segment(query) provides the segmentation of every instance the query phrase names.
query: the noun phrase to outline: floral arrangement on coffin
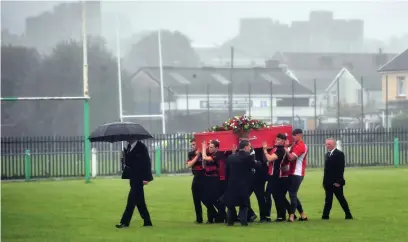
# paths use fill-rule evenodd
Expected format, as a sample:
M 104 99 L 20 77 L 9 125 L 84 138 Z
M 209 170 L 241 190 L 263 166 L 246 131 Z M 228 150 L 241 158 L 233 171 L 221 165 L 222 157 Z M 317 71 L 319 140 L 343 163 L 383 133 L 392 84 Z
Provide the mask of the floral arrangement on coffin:
M 209 130 L 213 132 L 222 131 L 232 131 L 237 134 L 241 137 L 247 137 L 250 131 L 252 130 L 256 130 L 264 128 L 267 128 L 268 126 L 265 122 L 253 119 L 251 117 L 245 116 L 240 116 L 242 117 L 235 116 L 235 117 L 224 122 L 222 125 L 218 126 L 214 126 Z

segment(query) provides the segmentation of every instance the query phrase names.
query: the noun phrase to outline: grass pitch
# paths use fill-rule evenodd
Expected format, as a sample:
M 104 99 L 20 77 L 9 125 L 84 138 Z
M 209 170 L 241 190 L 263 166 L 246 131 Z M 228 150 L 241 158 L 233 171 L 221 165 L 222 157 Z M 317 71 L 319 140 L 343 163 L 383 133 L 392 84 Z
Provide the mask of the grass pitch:
M 1 237 L 2 241 L 76 241 L 131 241 L 150 242 L 163 241 L 188 242 L 247 241 L 251 242 L 280 241 L 306 241 L 321 242 L 345 241 L 349 242 L 378 241 L 407 241 L 408 231 L 408 167 L 402 168 L 365 168 L 347 169 L 345 193 L 353 214 L 356 219 L 352 221 L 346 221 L 337 200 L 334 200 L 330 221 L 320 220 L 324 199 L 324 192 L 321 185 L 322 170 L 308 170 L 299 195 L 310 221 L 306 222 L 261 224 L 255 223 L 245 228 L 239 226 L 229 227 L 220 224 L 208 225 L 197 225 L 192 222 L 195 220 L 191 195 L 191 176 L 169 177 L 157 178 L 145 188 L 148 206 L 154 227 L 144 229 L 136 208 L 131 227 L 119 230 L 113 227 L 119 221 L 125 206 L 129 185 L 127 180 L 113 179 L 96 179 L 90 185 L 81 180 L 62 181 L 2 182 L 2 210 Z M 257 211 L 256 199 L 252 196 L 253 206 Z M 276 214 L 273 208 L 273 219 Z

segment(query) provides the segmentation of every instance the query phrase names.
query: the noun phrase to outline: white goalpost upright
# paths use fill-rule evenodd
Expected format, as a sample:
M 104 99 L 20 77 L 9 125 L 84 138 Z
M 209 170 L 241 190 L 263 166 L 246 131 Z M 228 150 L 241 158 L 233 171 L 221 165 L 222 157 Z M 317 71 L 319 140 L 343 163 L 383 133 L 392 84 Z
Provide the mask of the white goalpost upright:
M 165 110 L 164 99 L 164 88 L 163 79 L 162 56 L 161 32 L 159 28 L 158 33 L 158 45 L 159 59 L 160 81 L 160 86 L 161 100 L 160 104 L 161 110 L 161 114 L 149 114 L 127 115 L 123 115 L 123 104 L 121 72 L 120 55 L 120 28 L 119 24 L 118 15 L 116 17 L 116 38 L 117 60 L 118 78 L 119 110 L 120 122 L 123 122 L 124 118 L 162 118 L 162 131 L 164 135 L 166 132 Z M 123 141 L 122 143 L 122 151 L 123 149 Z

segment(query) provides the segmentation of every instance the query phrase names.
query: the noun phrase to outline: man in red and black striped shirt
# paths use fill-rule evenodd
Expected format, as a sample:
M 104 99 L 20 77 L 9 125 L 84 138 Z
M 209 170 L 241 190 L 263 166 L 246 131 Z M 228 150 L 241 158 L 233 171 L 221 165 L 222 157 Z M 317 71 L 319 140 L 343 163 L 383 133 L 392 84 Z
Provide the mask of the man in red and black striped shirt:
M 218 167 L 219 163 L 223 158 L 223 153 L 218 151 L 219 145 L 218 141 L 212 140 L 209 144 L 207 150 L 207 144 L 203 141 L 202 148 L 203 152 L 202 153 L 203 166 L 205 171 L 203 191 L 203 195 L 202 199 L 205 206 L 207 207 L 208 223 L 214 223 L 217 217 L 225 217 L 225 216 L 222 210 L 222 207 L 219 203 L 219 195 L 220 193 Z M 216 208 L 220 209 L 220 214 L 218 214 Z
M 201 202 L 202 200 L 203 183 L 205 171 L 202 165 L 202 159 L 200 150 L 196 148 L 196 143 L 195 139 L 190 140 L 192 150 L 188 154 L 187 167 L 192 169 L 193 177 L 192 185 L 191 187 L 194 204 L 196 216 L 196 223 L 200 224 L 203 223 L 202 210 Z
M 286 209 L 289 213 L 290 206 L 289 201 L 285 198 L 286 192 L 286 186 L 285 179 L 288 175 L 288 164 L 285 163 L 284 159 L 286 158 L 285 145 L 287 138 L 284 134 L 277 134 L 274 147 L 269 154 L 267 150 L 268 147 L 266 143 L 264 143 L 263 148 L 265 157 L 268 163 L 268 175 L 269 175 L 267 187 L 267 193 L 270 198 L 271 194 L 275 202 L 275 206 L 277 214 L 276 222 L 280 222 L 285 221 L 286 217 Z

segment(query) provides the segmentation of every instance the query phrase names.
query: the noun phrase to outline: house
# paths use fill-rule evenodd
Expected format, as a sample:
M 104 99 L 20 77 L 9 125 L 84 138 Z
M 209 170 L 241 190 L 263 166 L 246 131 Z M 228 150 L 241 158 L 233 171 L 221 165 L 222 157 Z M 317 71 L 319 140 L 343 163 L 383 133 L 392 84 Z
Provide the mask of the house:
M 364 99 L 364 105 L 376 105 L 381 103 L 381 77 L 376 70 L 397 54 L 384 54 L 381 50 L 377 53 L 308 53 L 286 52 L 276 52 L 272 58 L 280 64 L 286 66 L 290 75 L 299 80 L 301 84 L 310 88 L 317 96 L 317 105 L 322 104 L 326 109 L 337 104 L 337 98 L 336 93 L 338 80 L 340 84 L 340 102 L 344 105 L 362 105 L 361 100 Z
M 261 67 L 245 68 L 223 68 L 205 67 L 199 68 L 163 67 L 163 84 L 166 95 L 164 106 L 167 116 L 175 117 L 174 121 L 177 127 L 177 132 L 188 131 L 199 131 L 220 123 L 229 118 L 230 107 L 234 115 L 249 115 L 255 118 L 276 123 L 283 119 L 292 121 L 295 117 L 301 128 L 306 128 L 307 121 L 314 118 L 312 94 L 310 90 L 301 85 L 295 80 L 287 75 L 282 69 Z M 156 112 L 160 113 L 160 69 L 156 67 L 147 67 L 139 69 L 133 76 L 132 81 L 135 95 L 141 100 L 148 100 L 147 94 L 151 93 L 150 99 L 152 103 L 148 106 L 154 106 Z M 229 104 L 229 93 L 233 93 L 232 98 L 232 108 Z
M 320 96 L 320 100 L 324 100 L 327 107 L 335 107 L 340 100 L 340 104 L 350 106 L 361 106 L 362 104 L 365 106 L 375 106 L 381 104 L 381 83 L 378 81 L 381 77 L 378 75 L 374 75 L 371 73 L 365 74 L 361 74 L 364 72 L 355 71 L 351 71 L 344 67 L 343 67 L 338 74 L 334 77 L 332 81 L 329 85 L 324 92 L 324 96 Z M 340 94 L 339 99 L 337 98 L 337 94 Z
M 383 101 L 387 104 L 384 116 L 390 117 L 404 109 L 408 109 L 408 102 L 407 98 L 408 88 L 407 84 L 408 78 L 408 49 L 403 52 L 392 59 L 378 70 L 382 77 L 382 97 Z M 390 120 L 384 122 L 389 126 Z

